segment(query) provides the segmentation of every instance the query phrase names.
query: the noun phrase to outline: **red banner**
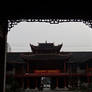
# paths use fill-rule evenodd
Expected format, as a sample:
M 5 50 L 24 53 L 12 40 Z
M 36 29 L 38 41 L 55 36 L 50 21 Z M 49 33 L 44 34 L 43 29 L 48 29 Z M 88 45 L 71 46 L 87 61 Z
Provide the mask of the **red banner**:
M 34 70 L 34 73 L 60 73 L 60 70 Z

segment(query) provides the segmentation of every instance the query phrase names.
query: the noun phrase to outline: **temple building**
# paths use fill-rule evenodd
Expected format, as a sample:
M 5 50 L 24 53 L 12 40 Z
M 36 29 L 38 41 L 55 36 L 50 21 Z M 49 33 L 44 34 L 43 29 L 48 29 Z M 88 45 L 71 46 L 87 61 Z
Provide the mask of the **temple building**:
M 11 74 L 12 74 L 15 79 L 16 79 L 20 86 L 20 88 L 24 88 L 24 89 L 28 88 L 33 89 L 39 89 L 41 81 L 42 83 L 43 81 L 44 87 L 48 85 L 51 89 L 62 88 L 69 88 L 80 87 L 80 86 L 83 82 L 88 83 L 88 84 L 92 82 L 92 63 L 91 65 L 92 57 L 92 53 L 90 52 L 66 52 L 60 51 L 63 45 L 64 44 L 62 44 L 55 46 L 54 43 L 50 43 L 44 42 L 46 43 L 38 43 L 37 47 L 31 44 L 30 45 L 32 52 L 8 52 L 7 55 L 7 80 Z

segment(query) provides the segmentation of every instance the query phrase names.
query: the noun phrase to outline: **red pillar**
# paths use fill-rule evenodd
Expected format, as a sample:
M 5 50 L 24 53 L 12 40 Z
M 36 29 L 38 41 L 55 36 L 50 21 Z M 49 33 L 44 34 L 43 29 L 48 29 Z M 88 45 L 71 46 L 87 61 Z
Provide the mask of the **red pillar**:
M 38 80 L 36 78 L 35 83 L 35 88 L 37 88 Z
M 56 78 L 56 88 L 58 88 L 58 78 Z
M 21 82 L 21 88 L 24 88 L 24 79 L 22 79 Z
M 22 72 L 24 75 L 24 65 L 22 65 Z
M 66 73 L 66 63 L 64 61 L 64 73 Z M 64 89 L 66 86 L 66 78 L 64 76 Z
M 66 71 L 66 63 L 64 61 L 64 74 Z
M 64 76 L 64 89 L 66 86 L 66 78 Z
M 27 63 L 27 73 L 31 72 L 30 71 L 29 63 Z
M 68 69 L 70 74 L 70 64 L 68 64 Z
M 66 78 L 64 76 L 64 89 L 66 86 Z
M 30 80 L 28 79 L 26 80 L 27 84 L 27 88 L 30 88 Z
M 86 70 L 88 74 L 88 64 L 86 64 Z
M 88 74 L 89 73 L 88 68 L 88 62 L 86 65 L 86 69 L 87 75 L 88 85 L 90 82 L 90 80 Z
M 27 81 L 27 88 L 30 88 L 30 80 L 29 79 L 25 80 Z M 30 72 L 29 63 L 27 63 L 27 73 L 29 73 Z

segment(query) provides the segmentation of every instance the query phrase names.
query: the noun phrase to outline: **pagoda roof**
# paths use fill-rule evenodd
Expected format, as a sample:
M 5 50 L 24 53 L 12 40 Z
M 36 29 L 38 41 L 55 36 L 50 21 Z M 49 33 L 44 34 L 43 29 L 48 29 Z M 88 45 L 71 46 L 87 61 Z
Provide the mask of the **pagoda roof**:
M 60 50 L 63 44 L 62 44 L 55 46 L 54 43 L 49 43 L 45 42 L 47 43 L 39 43 L 38 46 L 37 46 L 30 44 L 30 46 L 32 50 L 32 52 L 38 52 L 39 54 L 39 52 L 43 53 L 44 52 L 49 52 L 47 53 L 52 52 L 52 53 L 55 52 L 60 52 Z
M 50 58 L 52 57 L 53 59 L 56 58 L 60 58 L 62 56 L 63 57 L 64 55 L 64 57 L 68 55 L 69 57 L 69 53 L 71 53 L 70 59 L 66 62 L 69 63 L 84 63 L 85 61 L 85 64 L 87 60 L 88 61 L 90 59 L 92 59 L 92 52 L 61 52 L 62 53 L 60 57 L 59 53 L 57 56 L 55 55 L 52 56 L 52 54 Z M 34 56 L 35 55 L 31 53 L 32 52 L 8 52 L 7 54 L 6 61 L 7 59 L 7 63 L 18 63 L 16 62 L 21 63 L 25 63 L 27 62 L 23 59 L 24 55 L 26 58 L 31 56 L 35 57 L 39 58 L 38 57 L 38 56 L 42 57 L 42 54 L 38 55 L 39 54 L 35 54 L 36 55 Z M 47 54 L 46 58 L 48 56 Z M 45 57 L 44 55 L 43 57 Z M 58 57 L 58 55 L 59 55 L 59 56 Z M 91 62 L 91 61 L 90 60 L 90 62 Z
M 24 59 L 29 61 L 34 60 L 34 61 L 37 60 L 64 60 L 64 61 L 69 58 L 70 58 L 71 54 L 71 53 L 62 54 L 58 53 L 60 54 L 34 54 L 26 55 L 22 54 L 22 56 Z

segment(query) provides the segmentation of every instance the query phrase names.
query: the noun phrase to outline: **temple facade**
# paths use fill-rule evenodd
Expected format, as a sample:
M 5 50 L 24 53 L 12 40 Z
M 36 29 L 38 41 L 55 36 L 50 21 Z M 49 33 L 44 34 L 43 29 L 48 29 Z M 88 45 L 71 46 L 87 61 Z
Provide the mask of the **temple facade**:
M 45 88 L 48 84 L 51 89 L 62 88 L 73 88 L 80 87 L 82 83 L 86 83 L 88 84 L 92 82 L 92 63 L 91 65 L 92 57 L 92 53 L 90 52 L 85 52 L 87 53 L 81 52 L 66 52 L 60 51 L 63 45 L 64 44 L 62 44 L 55 46 L 54 43 L 49 43 L 45 42 L 47 43 L 40 43 L 36 46 L 35 46 L 31 44 L 30 45 L 32 52 L 13 52 L 7 53 L 7 79 L 8 79 L 10 75 L 14 75 L 13 76 L 19 84 L 20 88 L 24 88 L 24 89 L 28 88 L 33 89 L 39 89 L 41 83 L 43 83 Z

